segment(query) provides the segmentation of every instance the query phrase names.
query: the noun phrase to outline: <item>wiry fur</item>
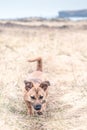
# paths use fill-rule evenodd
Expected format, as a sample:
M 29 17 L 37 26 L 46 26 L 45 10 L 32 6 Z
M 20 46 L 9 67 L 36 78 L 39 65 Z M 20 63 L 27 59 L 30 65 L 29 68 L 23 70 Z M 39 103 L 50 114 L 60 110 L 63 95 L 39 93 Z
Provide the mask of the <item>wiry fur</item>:
M 39 56 L 39 58 L 33 59 L 32 60 L 28 60 L 29 62 L 33 62 L 37 61 L 37 67 L 36 71 L 35 71 L 30 74 L 29 75 L 27 78 L 28 79 L 24 81 L 25 85 L 25 90 L 24 99 L 26 103 L 28 109 L 28 113 L 31 115 L 35 113 L 42 114 L 42 113 L 45 109 L 46 108 L 46 104 L 48 92 L 48 86 L 50 86 L 50 85 L 49 81 L 47 81 L 45 76 L 43 72 L 42 71 L 42 60 Z

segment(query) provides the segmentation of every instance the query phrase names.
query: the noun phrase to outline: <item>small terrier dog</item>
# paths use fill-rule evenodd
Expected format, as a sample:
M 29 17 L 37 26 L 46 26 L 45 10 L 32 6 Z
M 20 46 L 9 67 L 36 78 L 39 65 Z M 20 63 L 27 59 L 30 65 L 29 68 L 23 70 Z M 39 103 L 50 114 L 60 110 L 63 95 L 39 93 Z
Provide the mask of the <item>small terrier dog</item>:
M 37 61 L 37 70 L 33 72 L 30 74 L 29 75 L 25 81 L 24 79 L 25 89 L 24 99 L 28 109 L 28 114 L 30 115 L 34 115 L 36 113 L 39 115 L 44 114 L 41 112 L 45 111 L 46 107 L 47 98 L 48 94 L 48 86 L 50 86 L 50 83 L 47 79 L 46 81 L 46 77 L 45 75 L 42 71 L 42 59 L 40 58 L 35 58 L 37 59 L 29 60 L 27 61 L 29 62 L 33 62 Z

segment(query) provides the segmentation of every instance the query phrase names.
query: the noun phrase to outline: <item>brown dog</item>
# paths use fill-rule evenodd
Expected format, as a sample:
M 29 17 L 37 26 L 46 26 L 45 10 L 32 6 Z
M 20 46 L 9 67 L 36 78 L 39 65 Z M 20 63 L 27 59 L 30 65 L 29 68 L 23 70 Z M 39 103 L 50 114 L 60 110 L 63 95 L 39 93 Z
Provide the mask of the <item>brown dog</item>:
M 48 86 L 50 86 L 50 82 L 46 80 L 46 78 L 43 72 L 42 71 L 42 59 L 40 58 L 36 58 L 38 59 L 30 60 L 28 61 L 31 62 L 37 61 L 37 70 L 33 72 L 30 74 L 29 75 L 25 81 L 24 80 L 25 86 L 25 90 L 24 99 L 27 105 L 28 111 L 29 114 L 32 115 L 35 113 L 40 114 L 38 115 L 42 114 L 42 113 L 45 109 L 46 108 L 46 104 L 48 92 Z

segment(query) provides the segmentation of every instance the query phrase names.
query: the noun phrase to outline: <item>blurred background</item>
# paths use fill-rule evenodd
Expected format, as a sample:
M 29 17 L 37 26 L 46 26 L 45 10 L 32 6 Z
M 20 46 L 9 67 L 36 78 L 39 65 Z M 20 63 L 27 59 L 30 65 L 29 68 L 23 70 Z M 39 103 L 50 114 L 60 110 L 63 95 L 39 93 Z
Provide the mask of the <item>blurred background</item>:
M 80 14 L 76 15 L 78 18 L 78 16 L 81 17 L 83 16 L 87 17 L 87 0 L 61 0 L 63 1 L 59 0 L 50 0 L 52 1 L 48 0 L 0 0 L 0 19 L 7 19 L 5 18 L 10 19 L 18 18 L 33 17 L 43 17 L 47 18 L 62 17 L 70 17 L 68 16 L 72 17 L 73 16 L 69 15 L 64 16 L 66 15 L 59 13 L 62 11 L 76 11 L 81 10 L 79 11 L 83 10 L 85 12 L 83 13 L 80 12 Z M 75 15 L 73 15 L 74 18 Z M 72 15 L 72 12 L 71 13 Z

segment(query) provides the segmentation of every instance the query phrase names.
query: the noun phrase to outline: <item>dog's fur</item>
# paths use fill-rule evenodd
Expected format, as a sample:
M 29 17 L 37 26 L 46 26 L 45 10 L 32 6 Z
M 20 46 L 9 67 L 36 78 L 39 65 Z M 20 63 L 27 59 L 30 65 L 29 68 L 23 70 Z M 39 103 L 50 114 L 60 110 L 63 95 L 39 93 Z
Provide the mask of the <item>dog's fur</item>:
M 29 60 L 27 61 L 32 62 L 37 61 L 37 70 L 33 72 L 30 74 L 29 75 L 27 78 L 28 79 L 24 81 L 25 85 L 25 90 L 24 99 L 26 103 L 28 109 L 28 113 L 31 115 L 33 115 L 35 113 L 40 114 L 38 115 L 42 114 L 42 113 L 46 108 L 46 104 L 48 92 L 48 86 L 50 86 L 50 82 L 47 80 L 46 79 L 46 78 L 43 72 L 42 71 L 42 60 L 41 58 L 37 58 L 33 60 Z

